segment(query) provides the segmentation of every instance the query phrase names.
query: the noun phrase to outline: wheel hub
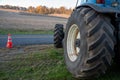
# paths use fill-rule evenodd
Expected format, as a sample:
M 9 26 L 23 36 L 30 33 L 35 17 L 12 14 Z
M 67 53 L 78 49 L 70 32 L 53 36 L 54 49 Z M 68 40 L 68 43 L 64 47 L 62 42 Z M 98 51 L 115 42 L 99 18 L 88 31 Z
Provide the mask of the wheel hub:
M 81 41 L 80 32 L 78 26 L 75 24 L 73 24 L 70 28 L 68 32 L 67 43 L 67 53 L 70 60 L 71 61 L 73 62 L 77 60 L 77 58 L 80 52 L 80 47 Z
M 81 39 L 76 39 L 75 45 L 77 46 L 75 47 L 80 47 L 80 43 L 81 45 L 80 40 Z

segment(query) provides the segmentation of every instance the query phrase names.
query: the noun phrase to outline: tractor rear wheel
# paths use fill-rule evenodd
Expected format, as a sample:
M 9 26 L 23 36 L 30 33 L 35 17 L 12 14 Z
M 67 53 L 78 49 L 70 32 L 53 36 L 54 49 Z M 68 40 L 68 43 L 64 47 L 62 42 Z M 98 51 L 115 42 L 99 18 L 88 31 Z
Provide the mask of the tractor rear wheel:
M 62 42 L 64 37 L 63 24 L 56 24 L 54 30 L 54 47 L 57 48 L 62 48 L 63 47 Z
M 68 70 L 77 78 L 84 78 L 88 79 L 90 78 L 97 77 L 102 74 L 104 74 L 107 68 L 111 65 L 112 59 L 114 56 L 114 47 L 115 41 L 114 32 L 114 28 L 110 22 L 110 21 L 109 17 L 105 16 L 102 14 L 98 13 L 92 9 L 90 8 L 81 7 L 81 8 L 75 10 L 72 14 L 68 21 L 66 28 L 64 42 L 64 52 L 65 62 Z

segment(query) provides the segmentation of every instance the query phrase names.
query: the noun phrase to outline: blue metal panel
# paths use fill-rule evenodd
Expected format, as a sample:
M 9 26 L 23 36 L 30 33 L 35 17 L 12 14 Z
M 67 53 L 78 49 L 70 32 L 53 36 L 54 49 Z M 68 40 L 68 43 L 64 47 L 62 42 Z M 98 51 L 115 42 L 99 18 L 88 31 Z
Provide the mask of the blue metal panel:
M 101 6 L 106 7 L 111 7 L 112 2 L 117 1 L 115 0 L 105 0 L 105 4 L 98 4 L 97 5 L 96 0 L 80 0 L 80 4 L 89 3 L 100 6 L 103 7 Z M 120 3 L 120 0 L 116 0 L 119 1 Z
M 86 4 L 87 3 L 96 5 L 103 7 L 105 5 L 103 4 L 97 4 L 96 1 L 97 0 L 80 0 L 80 4 Z
M 79 0 L 79 6 L 88 6 L 99 12 L 102 12 L 107 13 L 108 12 L 113 13 L 111 12 L 116 13 L 114 12 L 119 13 L 120 13 L 120 0 L 105 0 L 105 3 L 103 4 L 98 4 L 97 5 L 96 0 Z M 115 2 L 117 2 L 117 4 L 115 4 L 115 6 L 113 6 L 111 5 Z M 116 6 L 116 5 L 117 5 L 118 6 Z
M 80 4 L 79 2 L 80 5 L 88 3 L 88 4 L 92 4 L 96 5 L 100 7 L 112 7 L 112 2 L 117 2 L 115 1 L 119 2 L 119 6 L 120 4 L 120 0 L 105 0 L 105 3 L 103 4 L 98 4 L 97 5 L 96 0 L 80 0 Z M 118 5 L 117 8 L 119 7 Z M 114 6 L 114 8 L 115 8 L 115 7 Z
M 105 6 L 111 6 L 111 4 L 113 0 L 105 0 Z
M 95 4 L 96 2 L 96 0 L 80 0 L 80 4 L 89 3 Z

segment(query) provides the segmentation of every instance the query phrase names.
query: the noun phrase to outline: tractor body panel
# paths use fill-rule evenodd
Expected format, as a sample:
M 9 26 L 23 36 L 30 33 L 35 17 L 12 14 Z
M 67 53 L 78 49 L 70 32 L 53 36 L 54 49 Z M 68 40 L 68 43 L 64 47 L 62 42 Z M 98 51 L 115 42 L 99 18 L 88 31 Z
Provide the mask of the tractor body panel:
M 120 13 L 120 0 L 102 0 L 105 2 L 101 3 L 97 3 L 97 0 L 80 0 L 79 4 L 80 4 L 77 8 L 82 6 L 86 7 L 90 7 L 94 9 L 95 11 L 103 13 Z

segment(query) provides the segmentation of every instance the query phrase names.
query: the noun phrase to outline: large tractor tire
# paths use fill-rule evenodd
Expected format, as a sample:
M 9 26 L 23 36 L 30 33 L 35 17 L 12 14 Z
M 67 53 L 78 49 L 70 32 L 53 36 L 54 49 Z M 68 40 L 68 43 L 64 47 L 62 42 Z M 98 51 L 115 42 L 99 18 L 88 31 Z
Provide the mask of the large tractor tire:
M 112 59 L 114 56 L 114 46 L 116 41 L 114 35 L 114 28 L 110 22 L 110 21 L 109 17 L 106 16 L 97 12 L 90 8 L 81 7 L 81 8 L 75 10 L 72 14 L 68 21 L 66 28 L 64 42 L 64 52 L 65 62 L 68 70 L 77 78 L 82 78 L 89 79 L 94 77 L 95 78 L 105 73 L 108 67 L 111 66 Z
M 61 24 L 57 24 L 55 25 L 54 34 L 54 47 L 57 48 L 62 48 L 63 47 L 62 43 L 64 36 L 63 25 Z

